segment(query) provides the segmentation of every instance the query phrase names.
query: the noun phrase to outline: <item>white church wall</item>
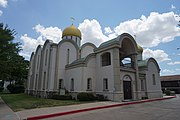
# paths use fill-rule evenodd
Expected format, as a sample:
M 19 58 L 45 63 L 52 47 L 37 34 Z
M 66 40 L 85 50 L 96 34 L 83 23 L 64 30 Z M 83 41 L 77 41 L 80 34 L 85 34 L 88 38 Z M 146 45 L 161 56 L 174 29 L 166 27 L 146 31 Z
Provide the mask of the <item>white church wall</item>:
M 38 47 L 35 54 L 35 58 L 33 59 L 35 59 L 35 63 L 34 74 L 34 80 L 32 81 L 34 81 L 33 85 L 33 89 L 36 90 L 37 90 L 39 78 L 40 77 L 39 74 L 40 68 L 41 56 L 42 48 L 43 47 L 39 46 Z
M 149 98 L 160 97 L 162 96 L 161 88 L 160 77 L 159 72 L 155 63 L 150 61 L 148 65 L 148 71 L 146 71 L 146 80 L 148 96 Z M 154 75 L 155 81 L 155 85 L 153 82 L 153 73 Z
M 64 42 L 61 44 L 60 45 L 58 49 L 58 57 L 57 55 L 58 59 L 57 58 L 58 62 L 57 69 L 58 71 L 58 75 L 57 79 L 65 79 L 65 64 L 66 66 L 69 62 L 69 64 L 76 60 L 77 58 L 77 49 L 75 47 L 72 43 L 67 41 L 68 42 Z M 69 52 L 68 54 L 68 50 L 69 48 Z M 68 56 L 69 53 L 69 58 Z
M 100 53 L 99 52 L 96 56 L 96 86 L 95 90 L 98 92 L 105 92 L 107 91 L 103 91 L 103 79 L 108 79 L 108 91 L 112 91 L 114 87 L 114 83 L 113 72 L 112 55 L 112 50 L 107 50 L 107 51 Z M 106 52 L 110 52 L 111 54 L 111 65 L 106 66 L 102 66 L 101 59 L 101 55 Z
M 84 44 L 81 49 L 81 58 L 83 58 L 87 56 L 91 53 L 94 53 L 94 47 L 92 45 L 88 44 Z
M 87 82 L 88 78 L 90 78 L 92 83 L 92 87 L 91 85 L 92 89 L 92 91 L 95 91 L 95 87 L 96 83 L 95 85 L 96 81 L 96 58 L 94 57 L 95 58 L 91 58 L 88 60 L 87 67 L 84 67 L 83 78 L 83 91 L 86 91 L 87 89 Z
M 45 43 L 42 53 L 42 57 L 41 64 L 42 62 L 42 67 L 41 76 L 42 74 L 41 81 L 41 89 L 45 89 L 43 90 L 48 89 L 48 81 L 49 83 L 48 79 L 49 80 L 48 76 L 49 68 L 49 57 L 50 47 L 50 43 L 48 42 L 49 43 Z
M 49 84 L 48 88 L 50 91 L 57 90 L 57 82 L 55 80 L 55 75 L 56 61 L 56 54 L 57 48 L 58 47 L 54 46 L 52 48 L 51 46 L 50 53 L 50 57 L 49 55 L 50 59 L 50 60 L 49 64 L 50 62 L 49 70 Z
M 31 57 L 30 63 L 29 66 L 29 70 L 28 77 L 27 86 L 29 90 L 32 90 L 33 89 L 33 85 L 34 71 L 34 62 L 33 64 L 34 60 L 34 53 Z
M 84 67 L 76 67 L 78 68 L 74 68 L 66 70 L 65 75 L 66 75 L 64 83 L 65 89 L 68 89 L 66 90 L 71 91 L 71 80 L 74 79 L 74 91 L 71 92 L 82 92 L 83 84 L 83 71 Z

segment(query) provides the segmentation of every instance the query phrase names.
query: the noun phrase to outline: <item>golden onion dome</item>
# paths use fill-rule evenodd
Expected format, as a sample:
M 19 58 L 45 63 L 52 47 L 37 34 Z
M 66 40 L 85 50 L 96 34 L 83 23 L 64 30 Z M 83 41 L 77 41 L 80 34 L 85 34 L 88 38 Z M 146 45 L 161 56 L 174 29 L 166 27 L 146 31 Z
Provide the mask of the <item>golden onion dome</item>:
M 142 53 L 143 52 L 143 48 L 139 45 L 137 43 L 137 51 L 138 53 Z
M 72 24 L 72 25 L 64 29 L 62 33 L 62 38 L 65 36 L 75 36 L 80 37 L 81 40 L 81 33 L 79 29 L 77 28 Z

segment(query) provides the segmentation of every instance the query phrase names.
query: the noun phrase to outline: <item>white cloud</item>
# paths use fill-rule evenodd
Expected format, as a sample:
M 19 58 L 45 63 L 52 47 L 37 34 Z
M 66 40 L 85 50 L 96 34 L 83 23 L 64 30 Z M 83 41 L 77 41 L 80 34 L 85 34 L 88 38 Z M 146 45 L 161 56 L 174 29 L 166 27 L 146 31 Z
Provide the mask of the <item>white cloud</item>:
M 175 69 L 176 71 L 180 71 L 180 69 L 178 68 Z
M 40 36 L 38 36 L 43 38 L 41 39 L 45 39 L 43 40 L 49 39 L 55 42 L 56 43 L 58 43 L 61 39 L 62 33 L 61 29 L 60 29 L 57 27 L 53 27 L 51 26 L 46 28 L 43 26 L 39 24 L 34 27 L 33 28 L 36 32 L 40 34 Z
M 105 34 L 109 34 L 113 32 L 110 27 L 106 27 L 104 28 Z
M 174 61 L 176 62 L 172 62 L 166 63 L 169 65 L 176 65 L 180 64 L 180 61 Z
M 171 8 L 172 9 L 176 9 L 176 8 L 172 3 Z
M 39 32 L 39 37 L 35 38 L 37 39 L 28 36 L 27 34 L 22 35 L 20 38 L 23 42 L 22 48 L 23 50 L 20 54 L 27 58 L 28 60 L 32 52 L 36 50 L 36 49 L 39 44 L 42 45 L 43 45 L 46 39 L 49 39 L 56 43 L 60 41 L 61 39 L 62 33 L 61 29 L 60 29 L 57 27 L 49 27 L 45 28 L 45 27 L 39 24 L 34 27 L 33 28 L 38 34 Z
M 3 13 L 0 9 L 0 17 Z
M 22 35 L 20 39 L 23 41 L 22 49 L 24 50 L 20 53 L 20 54 L 27 58 L 29 58 L 32 52 L 36 50 L 37 47 L 40 43 L 41 45 L 45 42 L 40 38 L 35 39 L 30 37 L 26 34 L 25 34 L 23 35 Z
M 96 19 L 90 20 L 87 19 L 80 23 L 79 28 L 81 31 L 83 35 L 83 40 L 85 40 L 81 42 L 86 42 L 86 41 L 90 42 L 94 42 L 97 46 L 101 43 L 105 41 L 113 38 L 125 32 L 129 33 L 132 35 L 136 35 L 136 41 L 141 45 L 144 47 L 152 47 L 156 46 L 160 43 L 167 42 L 174 40 L 174 38 L 180 36 L 180 29 L 177 25 L 180 19 L 180 17 L 176 17 L 179 16 L 173 12 L 163 13 L 162 14 L 155 12 L 151 12 L 149 16 L 145 17 L 147 16 L 142 15 L 139 19 L 135 19 L 127 21 L 125 21 L 121 23 L 117 26 L 112 29 L 110 27 L 106 27 L 104 28 L 104 32 L 103 34 L 102 29 L 99 22 Z
M 161 62 L 171 60 L 168 55 L 167 53 L 166 53 L 162 50 L 154 50 L 154 51 L 147 48 L 147 50 L 146 48 L 143 52 L 143 59 L 145 59 L 151 57 L 155 58 L 158 62 Z
M 165 69 L 161 71 L 163 72 L 161 73 L 171 74 L 175 72 L 173 70 Z
M 176 17 L 179 16 L 173 12 L 171 12 L 160 14 L 156 12 L 152 12 L 151 11 L 150 16 L 146 17 L 147 16 L 142 15 L 140 19 L 135 19 L 127 21 L 124 22 L 119 24 L 119 26 L 116 26 L 114 29 L 114 34 L 120 34 L 124 32 L 127 32 L 133 35 L 136 35 L 136 39 L 138 43 L 144 47 L 152 47 L 156 46 L 160 43 L 164 42 L 168 42 L 174 40 L 175 37 L 180 36 L 180 29 L 177 25 L 180 19 L 180 17 Z
M 98 46 L 101 43 L 109 39 L 108 37 L 103 34 L 101 27 L 98 21 L 94 19 L 92 20 L 85 19 L 82 23 L 81 22 L 78 28 L 80 29 L 80 30 L 82 34 L 83 41 L 82 41 L 83 43 L 87 42 L 91 42 Z
M 4 7 L 5 9 L 7 7 L 8 1 L 6 0 L 0 0 L 0 6 Z
M 174 38 L 180 36 L 180 27 L 176 27 L 180 19 L 180 17 L 176 17 L 179 16 L 173 12 L 163 13 L 162 14 L 155 12 L 151 12 L 149 16 L 146 16 L 142 15 L 139 19 L 135 19 L 123 22 L 113 28 L 109 27 L 102 28 L 100 24 L 97 20 L 93 19 L 92 20 L 86 19 L 81 23 L 80 23 L 78 27 L 80 30 L 82 34 L 82 44 L 86 42 L 91 42 L 95 44 L 98 47 L 101 43 L 116 37 L 121 34 L 125 32 L 129 33 L 132 35 L 136 35 L 136 41 L 141 45 L 144 47 L 152 47 L 156 46 L 160 43 L 167 42 L 174 40 Z M 55 42 L 59 42 L 61 39 L 62 32 L 60 28 L 56 27 L 45 27 L 39 24 L 33 28 L 39 35 L 40 36 L 36 39 L 40 39 L 43 41 L 46 39 L 50 39 L 54 41 Z M 160 62 L 165 61 L 170 59 L 166 53 L 162 50 L 157 50 L 153 51 L 149 49 L 145 49 L 147 50 L 144 50 L 144 58 L 150 57 L 154 57 Z M 33 38 L 31 39 L 35 39 L 37 38 Z

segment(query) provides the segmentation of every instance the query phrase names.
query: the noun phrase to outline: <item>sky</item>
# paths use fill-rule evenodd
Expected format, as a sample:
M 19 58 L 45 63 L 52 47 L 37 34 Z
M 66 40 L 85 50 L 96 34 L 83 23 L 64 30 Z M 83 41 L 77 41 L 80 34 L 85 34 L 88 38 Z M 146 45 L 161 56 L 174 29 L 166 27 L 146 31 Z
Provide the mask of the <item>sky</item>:
M 150 57 L 154 57 L 158 61 L 161 70 L 160 74 L 164 76 L 165 75 L 173 75 L 180 74 L 180 29 L 177 25 L 180 20 L 180 0 L 0 0 L 0 22 L 7 24 L 11 29 L 15 29 L 17 33 L 14 41 L 23 43 L 21 46 L 23 50 L 19 54 L 25 57 L 25 59 L 29 60 L 31 53 L 36 50 L 36 48 L 40 43 L 42 46 L 46 39 L 49 39 L 56 43 L 58 43 L 61 39 L 62 32 L 64 29 L 72 24 L 71 17 L 75 18 L 74 25 L 79 28 L 82 34 L 82 44 L 88 42 L 94 43 L 98 47 L 101 43 L 114 38 L 123 33 L 128 33 L 132 35 L 135 39 L 137 43 L 143 47 L 143 59 L 146 59 Z

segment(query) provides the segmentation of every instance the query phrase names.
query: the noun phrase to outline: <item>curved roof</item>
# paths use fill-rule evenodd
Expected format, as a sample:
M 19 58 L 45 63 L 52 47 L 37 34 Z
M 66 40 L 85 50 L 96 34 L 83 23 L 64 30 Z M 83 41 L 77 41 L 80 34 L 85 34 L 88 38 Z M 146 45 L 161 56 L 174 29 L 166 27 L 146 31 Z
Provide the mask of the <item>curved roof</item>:
M 93 43 L 90 43 L 88 42 L 86 43 L 81 46 L 81 50 L 82 49 L 86 46 L 92 46 L 94 49 L 97 48 Z
M 92 53 L 87 56 L 83 58 L 78 59 L 72 62 L 71 64 L 65 66 L 68 67 L 75 66 L 81 64 L 82 64 L 86 65 L 88 62 L 90 58 L 91 60 L 91 58 L 96 56 L 94 55 L 96 54 Z
M 62 40 L 58 43 L 58 47 L 60 47 L 63 43 L 68 42 L 72 44 L 73 44 L 77 51 L 78 49 L 79 51 L 79 48 L 77 44 L 73 41 L 71 40 L 64 39 Z
M 137 51 L 138 53 L 142 53 L 143 52 L 143 48 L 139 45 L 137 43 Z
M 160 68 L 157 62 L 154 58 L 150 57 L 152 58 L 145 59 L 147 60 L 138 61 L 138 67 L 148 67 L 149 62 L 151 61 L 155 63 L 159 71 L 160 71 Z
M 126 38 L 128 38 L 134 46 L 134 48 L 135 50 L 133 51 L 137 51 L 137 46 L 136 42 L 133 37 L 129 34 L 128 33 L 124 33 L 118 36 L 118 37 L 111 40 L 109 40 L 101 44 L 97 49 L 105 48 L 105 47 L 115 44 L 119 44 L 121 48 L 123 40 Z

